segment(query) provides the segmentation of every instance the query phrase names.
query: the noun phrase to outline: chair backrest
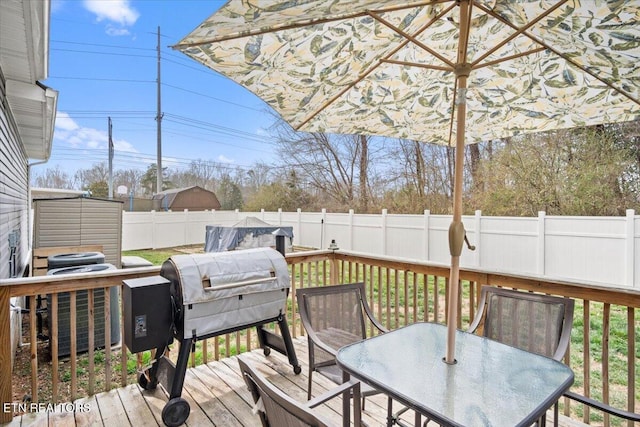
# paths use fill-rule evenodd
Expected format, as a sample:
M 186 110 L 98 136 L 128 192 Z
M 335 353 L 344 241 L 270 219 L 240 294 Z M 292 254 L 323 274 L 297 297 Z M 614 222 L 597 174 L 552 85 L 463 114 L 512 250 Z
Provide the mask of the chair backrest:
M 346 284 L 296 289 L 296 294 L 301 320 L 309 337 L 311 345 L 320 341 L 332 350 L 332 354 L 319 348 L 310 348 L 315 354 L 315 363 L 334 360 L 336 351 L 344 346 L 366 338 L 367 319 L 371 319 L 372 315 L 366 302 L 364 287 L 363 283 Z
M 574 300 L 567 298 L 537 294 L 487 286 L 482 286 L 481 297 L 477 315 L 469 328 L 474 333 L 483 321 L 483 328 L 482 335 L 509 345 L 559 360 L 563 358 L 568 348 L 573 322 Z
M 282 392 L 266 380 L 266 378 L 253 369 L 244 361 L 239 356 L 238 360 L 241 372 L 258 410 L 263 427 L 278 427 L 282 426 L 293 427 L 327 427 L 331 424 L 320 416 Z

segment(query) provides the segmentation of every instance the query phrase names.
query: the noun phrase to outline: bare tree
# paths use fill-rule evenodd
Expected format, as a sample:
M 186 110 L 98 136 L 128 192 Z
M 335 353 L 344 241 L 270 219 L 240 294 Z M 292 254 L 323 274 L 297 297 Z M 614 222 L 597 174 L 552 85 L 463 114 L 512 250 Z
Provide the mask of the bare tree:
M 131 169 L 121 170 L 123 169 L 114 171 L 114 183 L 116 184 L 116 188 L 121 185 L 126 186 L 129 193 L 133 192 L 134 195 L 142 195 L 141 180 L 144 172 L 140 170 L 136 169 Z
M 61 170 L 59 166 L 54 167 L 56 168 L 48 168 L 41 173 L 33 176 L 32 180 L 34 185 L 37 187 L 59 189 L 74 189 L 73 183 L 67 173 Z
M 84 189 L 90 186 L 95 183 L 102 182 L 108 182 L 109 173 L 108 166 L 106 162 L 102 162 L 93 164 L 91 168 L 87 169 L 82 169 L 78 170 L 75 174 L 75 178 L 79 186 Z
M 588 129 L 562 130 L 538 134 L 523 135 L 506 140 L 495 146 L 492 160 L 481 162 L 480 173 L 485 188 L 473 195 L 478 207 L 490 215 L 536 215 L 539 210 L 552 215 L 622 215 L 625 209 L 637 205 L 637 195 L 625 185 L 625 177 L 632 163 L 630 153 L 619 142 L 620 136 L 605 127 L 597 127 Z
M 451 186 L 448 170 L 448 148 L 443 146 L 422 143 L 417 141 L 403 140 L 397 140 L 395 145 L 389 147 L 389 154 L 395 161 L 389 166 L 390 174 L 394 177 L 392 186 L 388 189 L 385 204 L 387 208 L 402 212 L 419 213 L 426 209 L 439 213 L 447 212 L 450 206 L 449 198 Z
M 307 184 L 312 187 L 318 195 L 325 198 L 332 203 L 334 208 L 346 209 L 355 207 L 359 211 L 365 211 L 369 209 L 369 201 L 371 193 L 371 176 L 374 153 L 370 149 L 371 137 L 361 135 L 332 135 L 321 133 L 308 133 L 296 132 L 286 123 L 279 118 L 274 127 L 277 135 L 276 139 L 281 160 L 289 170 L 294 170 L 303 187 Z

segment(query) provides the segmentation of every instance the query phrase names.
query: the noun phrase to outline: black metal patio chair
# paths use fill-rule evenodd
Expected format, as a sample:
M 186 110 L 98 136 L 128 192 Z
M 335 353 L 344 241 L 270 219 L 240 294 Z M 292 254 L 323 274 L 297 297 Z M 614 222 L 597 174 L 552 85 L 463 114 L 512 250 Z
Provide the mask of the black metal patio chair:
M 488 286 L 483 286 L 477 313 L 473 321 L 469 327 L 468 332 L 476 332 L 481 331 L 481 335 L 514 347 L 562 361 L 567 351 L 569 345 L 573 323 L 574 301 L 569 298 L 538 294 Z M 554 426 L 558 424 L 558 407 L 557 402 L 554 406 Z M 538 425 L 545 425 L 546 421 L 544 416 L 538 421 Z
M 360 387 L 359 381 L 351 381 L 303 404 L 296 401 L 278 389 L 239 356 L 238 360 L 242 376 L 252 396 L 255 405 L 254 408 L 259 415 L 263 427 L 327 427 L 336 425 L 311 409 L 350 389 Z M 359 419 L 359 414 L 354 414 L 354 425 Z
M 309 353 L 308 398 L 312 397 L 313 372 L 317 372 L 338 384 L 343 383 L 343 372 L 337 365 L 335 360 L 337 352 L 343 346 L 366 339 L 368 330 L 383 333 L 387 331 L 382 324 L 377 321 L 366 300 L 364 283 L 345 284 L 296 289 L 296 294 L 301 320 L 307 333 Z M 365 383 L 361 384 L 362 406 L 363 410 L 366 397 L 380 392 Z

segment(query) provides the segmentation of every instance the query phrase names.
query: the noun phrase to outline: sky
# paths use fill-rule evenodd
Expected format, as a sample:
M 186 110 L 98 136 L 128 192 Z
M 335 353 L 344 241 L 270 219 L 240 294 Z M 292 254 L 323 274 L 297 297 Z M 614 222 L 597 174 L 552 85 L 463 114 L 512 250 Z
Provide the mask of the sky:
M 271 163 L 275 158 L 274 148 L 268 130 L 274 120 L 270 108 L 258 98 L 242 87 L 171 48 L 226 2 L 218 0 L 51 0 L 49 76 L 43 83 L 59 92 L 52 152 L 49 162 L 34 167 L 33 172 L 36 176 L 48 168 L 59 168 L 71 177 L 79 169 L 89 169 L 94 163 L 108 162 L 108 119 L 112 120 L 112 139 L 114 143 L 113 169 L 145 169 L 157 160 L 157 128 L 158 26 L 160 28 L 162 139 L 162 165 L 174 169 L 186 168 L 192 160 L 205 160 L 232 167 L 248 168 L 257 162 Z

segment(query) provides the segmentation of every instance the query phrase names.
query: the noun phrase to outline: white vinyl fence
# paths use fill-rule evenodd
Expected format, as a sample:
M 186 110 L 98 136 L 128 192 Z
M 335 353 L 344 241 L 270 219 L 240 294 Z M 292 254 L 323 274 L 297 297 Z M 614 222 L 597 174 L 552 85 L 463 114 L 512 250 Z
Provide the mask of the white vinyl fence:
M 579 217 L 547 216 L 541 211 L 537 217 L 498 217 L 482 216 L 480 211 L 463 219 L 470 243 L 476 247 L 474 251 L 464 248 L 461 263 L 463 267 L 595 284 L 640 289 L 640 218 L 632 209 L 623 217 Z M 450 258 L 448 248 L 448 228 L 452 217 L 448 215 L 432 215 L 428 210 L 422 215 L 388 214 L 386 210 L 379 214 L 308 212 L 241 212 L 237 211 L 173 212 L 123 212 L 123 250 L 171 247 L 185 245 L 204 244 L 206 225 L 231 226 L 247 217 L 254 216 L 272 225 L 293 226 L 294 245 L 317 248 L 328 248 L 333 239 L 340 249 L 448 265 Z

